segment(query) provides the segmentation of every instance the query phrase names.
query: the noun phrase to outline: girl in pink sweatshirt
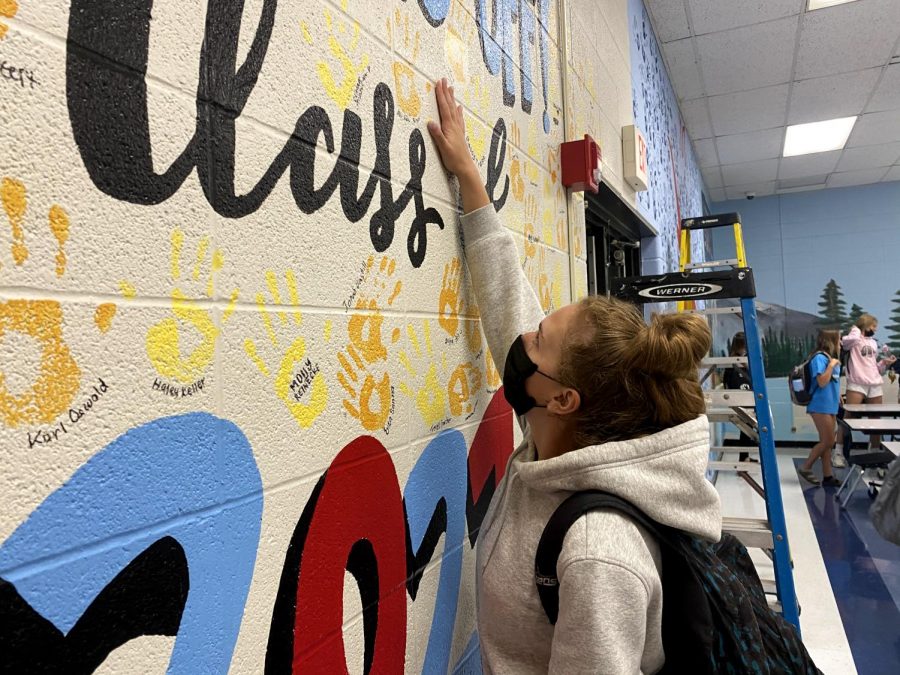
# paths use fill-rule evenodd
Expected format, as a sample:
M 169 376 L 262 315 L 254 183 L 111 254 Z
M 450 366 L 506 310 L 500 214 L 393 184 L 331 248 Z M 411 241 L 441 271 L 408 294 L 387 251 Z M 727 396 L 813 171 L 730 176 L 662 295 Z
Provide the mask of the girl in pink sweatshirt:
M 847 382 L 846 403 L 851 404 L 867 403 L 874 404 L 883 403 L 883 374 L 897 359 L 893 356 L 878 360 L 878 345 L 874 337 L 878 324 L 877 318 L 868 314 L 862 314 L 848 334 L 842 338 L 842 347 L 850 352 L 848 365 L 846 371 Z M 871 445 L 876 448 L 880 446 L 881 437 L 873 435 L 871 439 Z

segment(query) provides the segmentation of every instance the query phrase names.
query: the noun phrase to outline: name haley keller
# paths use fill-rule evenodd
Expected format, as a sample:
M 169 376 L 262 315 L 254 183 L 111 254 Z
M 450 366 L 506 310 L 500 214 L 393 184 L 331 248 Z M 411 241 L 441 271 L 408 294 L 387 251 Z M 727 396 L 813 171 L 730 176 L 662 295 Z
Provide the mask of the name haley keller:
M 109 388 L 102 378 L 98 378 L 97 384 L 93 385 L 91 393 L 80 405 L 70 408 L 68 412 L 68 426 L 65 420 L 57 422 L 54 426 L 47 429 L 39 429 L 33 433 L 28 431 L 28 445 L 29 449 L 33 448 L 38 445 L 45 445 L 60 439 L 60 434 L 68 434 L 73 426 L 79 423 L 93 408 L 96 403 L 108 392 Z

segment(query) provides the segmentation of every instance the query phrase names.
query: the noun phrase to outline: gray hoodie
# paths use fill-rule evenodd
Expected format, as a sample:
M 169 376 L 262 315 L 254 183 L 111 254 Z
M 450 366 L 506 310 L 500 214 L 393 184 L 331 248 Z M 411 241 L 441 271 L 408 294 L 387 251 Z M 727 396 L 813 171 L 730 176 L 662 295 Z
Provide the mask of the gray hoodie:
M 539 462 L 525 419 L 519 418 L 525 438 L 510 458 L 505 476 L 491 503 L 480 532 L 476 551 L 477 617 L 484 673 L 524 675 L 531 673 L 592 673 L 615 674 L 656 673 L 665 662 L 661 638 L 662 599 L 660 549 L 648 533 L 625 517 L 610 511 L 591 512 L 578 520 L 566 536 L 557 567 L 560 598 L 559 617 L 555 627 L 548 622 L 533 581 L 534 557 L 540 536 L 552 512 L 572 492 L 596 488 L 622 496 L 655 520 L 714 542 L 722 534 L 719 495 L 704 476 L 709 452 L 709 426 L 704 415 L 685 424 L 642 438 L 587 447 Z M 536 329 L 544 314 L 522 270 L 515 244 L 490 205 L 461 217 L 467 262 L 488 345 L 502 373 L 509 345 L 519 334 Z

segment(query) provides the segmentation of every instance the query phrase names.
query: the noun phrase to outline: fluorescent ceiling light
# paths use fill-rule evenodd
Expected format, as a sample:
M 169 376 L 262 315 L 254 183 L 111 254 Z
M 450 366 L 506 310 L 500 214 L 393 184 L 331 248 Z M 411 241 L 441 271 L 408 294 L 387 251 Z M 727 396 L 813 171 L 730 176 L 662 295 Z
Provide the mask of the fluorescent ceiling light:
M 846 143 L 858 117 L 854 116 L 812 123 L 793 125 L 787 127 L 783 152 L 783 156 L 787 157 L 842 149 Z
M 808 5 L 808 11 L 811 11 L 824 8 L 855 1 L 857 0 L 809 0 Z

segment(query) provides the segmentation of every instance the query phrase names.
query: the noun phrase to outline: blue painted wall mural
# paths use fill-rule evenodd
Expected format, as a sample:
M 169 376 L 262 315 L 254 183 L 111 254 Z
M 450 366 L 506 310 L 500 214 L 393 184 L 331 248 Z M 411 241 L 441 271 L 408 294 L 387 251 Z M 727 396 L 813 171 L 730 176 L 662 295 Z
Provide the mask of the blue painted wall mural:
M 641 211 L 660 232 L 658 245 L 645 253 L 643 257 L 661 260 L 664 269 L 652 272 L 678 269 L 678 239 L 681 219 L 702 215 L 702 180 L 690 140 L 681 118 L 677 103 L 650 20 L 641 0 L 628 0 L 634 123 L 643 131 L 647 142 L 649 185 L 648 190 L 637 193 L 637 202 Z M 692 256 L 694 260 L 705 259 L 705 236 L 693 235 Z
M 0 615 L 3 660 L 17 672 L 27 672 L 40 663 L 52 672 L 91 672 L 114 649 L 134 637 L 159 633 L 177 636 L 169 667 L 171 673 L 226 672 L 235 643 L 256 557 L 262 510 L 262 484 L 250 445 L 236 425 L 204 412 L 159 419 L 128 431 L 90 459 L 61 487 L 50 495 L 0 547 L 0 578 L 4 582 Z

